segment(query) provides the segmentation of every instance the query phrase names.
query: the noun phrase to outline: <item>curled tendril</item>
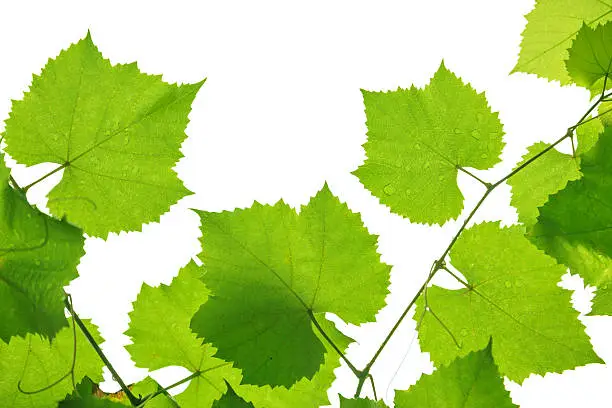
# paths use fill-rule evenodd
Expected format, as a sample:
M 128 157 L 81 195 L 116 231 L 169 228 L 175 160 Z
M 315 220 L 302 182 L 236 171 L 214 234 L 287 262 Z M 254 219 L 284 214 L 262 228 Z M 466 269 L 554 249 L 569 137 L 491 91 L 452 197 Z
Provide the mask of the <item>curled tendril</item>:
M 25 390 L 22 385 L 31 351 L 31 337 L 29 342 L 28 352 L 21 377 L 18 382 L 17 387 L 18 391 L 26 395 L 32 395 L 44 392 L 56 386 L 70 376 L 74 392 L 75 391 L 78 395 L 78 390 L 76 386 L 75 375 L 75 370 L 77 354 L 77 341 L 76 324 L 72 307 L 72 299 L 71 295 L 67 294 L 68 302 L 70 309 L 72 321 L 73 341 L 73 347 L 72 360 L 70 370 L 58 379 L 51 383 L 41 388 L 33 390 Z
M 49 240 L 49 227 L 47 218 L 44 214 L 40 213 L 41 217 L 43 221 L 44 229 L 44 236 L 39 244 L 24 247 L 20 247 L 0 248 L 0 255 L 4 255 L 8 253 L 17 252 L 33 251 L 34 250 L 40 249 L 47 245 Z

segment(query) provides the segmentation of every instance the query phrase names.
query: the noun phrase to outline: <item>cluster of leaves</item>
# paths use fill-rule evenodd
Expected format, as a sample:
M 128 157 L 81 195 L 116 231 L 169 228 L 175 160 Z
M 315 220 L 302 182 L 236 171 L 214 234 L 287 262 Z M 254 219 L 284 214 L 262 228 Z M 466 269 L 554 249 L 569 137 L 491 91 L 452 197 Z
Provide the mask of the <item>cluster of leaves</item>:
M 413 222 L 441 224 L 462 214 L 464 198 L 457 184 L 458 171 L 466 173 L 482 184 L 484 194 L 432 268 L 427 280 L 365 368 L 359 369 L 343 355 L 350 342 L 324 315 L 330 312 L 355 325 L 374 320 L 388 293 L 390 267 L 379 260 L 376 237 L 366 230 L 361 220 L 325 186 L 298 212 L 282 202 L 217 213 L 201 211 L 202 267 L 192 261 L 179 272 L 170 285 L 143 286 L 130 315 L 130 353 L 137 366 L 151 370 L 182 365 L 193 374 L 165 389 L 149 377 L 113 399 L 95 392 L 104 364 L 113 369 L 97 345 L 102 341 L 93 324 L 79 319 L 62 288 L 77 276 L 85 235 L 106 238 L 110 232 L 139 230 L 144 223 L 156 221 L 173 204 L 189 193 L 172 169 L 178 159 L 191 105 L 203 82 L 171 86 L 156 76 L 141 74 L 135 64 L 111 65 L 97 49 L 89 35 L 50 60 L 20 101 L 14 101 L 3 137 L 6 153 L 22 164 L 57 163 L 56 169 L 25 186 L 18 185 L 0 154 L 0 375 L 0 405 L 14 407 L 267 407 L 313 407 L 329 403 L 326 392 L 342 359 L 360 381 L 354 399 L 340 398 L 341 407 L 385 407 L 382 401 L 359 398 L 372 366 L 403 318 L 414 309 L 421 348 L 429 353 L 437 369 L 406 391 L 396 392 L 396 407 L 431 406 L 442 407 L 515 407 L 503 385 L 503 376 L 520 383 L 531 374 L 557 372 L 600 361 L 570 303 L 570 294 L 556 285 L 568 268 L 597 288 L 592 314 L 612 314 L 612 200 L 609 192 L 612 187 L 612 125 L 607 118 L 612 60 L 612 8 L 597 0 L 565 1 L 539 0 L 529 17 L 516 70 L 587 88 L 595 98 L 592 108 L 554 144 L 535 143 L 512 173 L 495 182 L 484 181 L 468 169 L 485 170 L 497 164 L 504 145 L 502 125 L 484 97 L 441 64 L 426 87 L 363 93 L 368 127 L 367 160 L 354 174 L 389 209 Z M 496 221 L 467 226 L 477 210 L 496 187 L 508 181 L 520 224 L 503 229 Z M 62 180 L 47 194 L 49 215 L 28 204 L 26 192 L 34 185 L 60 171 Z M 448 273 L 464 286 L 453 291 L 429 284 L 436 273 Z M 570 156 L 553 149 L 564 140 L 578 145 Z M 184 392 L 170 396 L 171 388 L 189 382 Z M 569 17 L 559 19 L 553 12 L 562 6 Z

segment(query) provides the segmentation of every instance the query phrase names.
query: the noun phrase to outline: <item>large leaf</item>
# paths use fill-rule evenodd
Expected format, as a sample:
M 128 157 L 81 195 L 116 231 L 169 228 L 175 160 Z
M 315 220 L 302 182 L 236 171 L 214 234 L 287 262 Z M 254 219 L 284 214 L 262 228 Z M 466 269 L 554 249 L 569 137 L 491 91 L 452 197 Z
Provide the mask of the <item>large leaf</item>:
M 14 408 L 56 408 L 59 401 L 74 390 L 69 375 L 57 384 L 41 392 L 32 393 L 49 386 L 67 374 L 71 367 L 73 360 L 73 344 L 74 339 L 72 327 L 66 327 L 60 331 L 50 344 L 47 340 L 35 335 L 29 335 L 25 338 L 14 337 L 9 344 L 0 343 L 0 406 Z M 76 361 L 74 375 L 75 381 L 79 382 L 86 376 L 97 382 L 102 381 L 102 362 L 82 333 L 77 330 L 77 336 Z M 84 322 L 98 343 L 103 342 L 95 327 L 88 322 Z M 29 393 L 23 393 L 17 388 L 20 383 L 22 390 Z
M 48 62 L 40 76 L 35 76 L 29 90 L 21 101 L 14 101 L 10 117 L 6 122 L 5 140 L 8 144 L 7 152 L 19 162 L 28 165 L 50 162 L 58 164 L 58 169 L 63 168 L 62 180 L 49 194 L 48 206 L 52 213 L 60 218 L 65 217 L 91 235 L 106 237 L 110 231 L 139 230 L 143 223 L 155 221 L 176 201 L 189 193 L 178 179 L 172 168 L 181 156 L 179 149 L 185 135 L 191 103 L 202 83 L 178 86 L 165 83 L 160 77 L 142 74 L 134 64 L 112 66 L 99 52 L 88 34 L 85 38 L 59 54 L 57 58 Z
M 595 147 L 583 156 L 581 168 L 583 176 L 580 180 L 570 182 L 565 189 L 550 197 L 549 201 L 541 208 L 538 221 L 530 238 L 541 248 L 567 266 L 575 273 L 579 273 L 587 283 L 597 287 L 592 314 L 612 314 L 612 162 L 610 158 L 612 154 L 612 128 L 606 128 Z
M 84 253 L 82 232 L 63 221 L 56 220 L 40 212 L 28 204 L 24 194 L 11 188 L 9 184 L 9 171 L 5 165 L 3 155 L 0 155 L 0 340 L 8 342 L 12 336 L 24 336 L 28 333 L 37 333 L 49 338 L 53 337 L 66 323 L 64 312 L 64 286 L 77 276 L 76 268 L 81 257 Z
M 312 318 L 319 313 L 332 312 L 349 322 L 356 324 L 372 320 L 376 312 L 383 307 L 388 284 L 389 267 L 380 262 L 376 249 L 376 237 L 368 234 L 359 217 L 338 201 L 325 186 L 298 214 L 281 201 L 273 206 L 255 204 L 249 209 L 218 213 L 201 212 L 204 249 L 201 256 L 206 268 L 204 279 L 213 295 L 194 316 L 191 327 L 201 336 L 219 348 L 218 355 L 243 369 L 245 382 L 260 385 L 268 384 L 290 386 L 303 377 L 311 378 L 323 363 L 325 348 L 312 329 Z
M 483 223 L 464 231 L 450 253 L 452 265 L 466 277 L 469 287 L 458 290 L 449 290 L 434 286 L 428 289 L 425 297 L 419 298 L 417 316 L 421 315 L 426 298 L 428 308 L 422 321 L 419 337 L 423 350 L 429 352 L 434 363 L 445 365 L 457 357 L 485 348 L 492 337 L 493 343 L 492 354 L 502 374 L 519 383 L 532 373 L 543 375 L 548 372 L 558 372 L 591 363 L 602 362 L 594 352 L 582 325 L 577 318 L 578 314 L 570 305 L 570 293 L 556 285 L 565 271 L 564 267 L 532 245 L 523 235 L 523 226 L 500 228 L 498 223 Z
M 502 139 L 503 131 L 497 113 L 492 113 L 483 94 L 477 94 L 474 89 L 466 85 L 442 64 L 425 89 L 410 88 L 387 92 L 375 92 L 363 91 L 368 131 L 368 140 L 364 146 L 368 157 L 364 164 L 354 172 L 368 189 L 393 211 L 415 222 L 442 223 L 459 215 L 463 207 L 463 196 L 457 185 L 458 166 L 486 169 L 498 163 L 503 144 Z
M 568 58 L 568 50 L 584 22 L 592 27 L 602 24 L 612 19 L 612 7 L 605 2 L 598 0 L 537 0 L 535 7 L 526 17 L 528 22 L 523 34 L 519 59 L 513 72 L 534 73 L 541 77 L 560 81 L 562 85 L 570 83 L 570 78 L 566 70 L 565 62 Z
M 612 23 L 608 22 L 593 29 L 586 25 L 583 25 L 575 39 L 569 51 L 569 57 L 566 63 L 567 70 L 572 80 L 577 84 L 598 93 L 602 92 L 604 80 L 609 77 L 612 72 Z M 606 89 L 612 87 L 612 81 L 606 81 Z
M 466 357 L 455 359 L 450 365 L 441 367 L 431 375 L 422 377 L 417 383 L 407 391 L 396 392 L 395 401 L 395 408 L 431 407 L 442 408 L 516 408 L 518 405 L 513 404 L 508 392 L 504 387 L 503 381 L 494 362 L 489 345 L 486 349 L 469 353 Z

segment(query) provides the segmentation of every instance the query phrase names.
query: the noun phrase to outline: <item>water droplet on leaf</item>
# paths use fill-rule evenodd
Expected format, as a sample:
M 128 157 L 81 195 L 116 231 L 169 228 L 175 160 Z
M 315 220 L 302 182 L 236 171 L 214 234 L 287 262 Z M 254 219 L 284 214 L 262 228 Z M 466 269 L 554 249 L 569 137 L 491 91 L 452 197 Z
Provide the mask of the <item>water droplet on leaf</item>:
M 383 189 L 384 193 L 387 195 L 393 195 L 395 192 L 395 187 L 390 184 L 387 184 Z

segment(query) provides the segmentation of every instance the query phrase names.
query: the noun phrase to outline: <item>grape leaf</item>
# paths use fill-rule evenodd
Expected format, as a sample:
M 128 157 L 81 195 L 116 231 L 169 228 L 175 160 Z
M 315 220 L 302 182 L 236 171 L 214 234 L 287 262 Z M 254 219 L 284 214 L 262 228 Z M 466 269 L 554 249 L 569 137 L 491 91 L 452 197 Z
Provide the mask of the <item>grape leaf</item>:
M 48 62 L 39 77 L 35 75 L 30 89 L 21 101 L 14 101 L 10 117 L 6 122 L 5 139 L 8 145 L 6 151 L 19 162 L 28 165 L 50 162 L 58 164 L 63 173 L 61 181 L 49 194 L 48 207 L 53 214 L 60 218 L 65 216 L 89 235 L 104 237 L 110 232 L 140 229 L 143 223 L 155 221 L 175 202 L 189 193 L 171 169 L 182 156 L 179 149 L 184 138 L 191 104 L 203 82 L 178 86 L 165 83 L 160 77 L 140 73 L 135 63 L 113 66 L 99 53 L 89 34 L 85 38 L 59 54 L 57 58 Z
M 388 407 L 384 403 L 384 402 L 379 400 L 375 401 L 366 398 L 362 398 L 348 399 L 340 395 L 340 408 L 384 408 Z
M 201 273 L 196 265 L 191 261 L 168 286 L 164 285 L 154 288 L 144 284 L 130 314 L 131 324 L 125 335 L 131 336 L 133 344 L 126 346 L 137 366 L 154 370 L 169 366 L 182 366 L 194 373 L 200 372 L 200 375 L 192 379 L 187 389 L 175 398 L 180 405 L 198 407 L 210 407 L 213 402 L 221 397 L 226 389 L 225 378 L 233 384 L 239 384 L 241 376 L 239 371 L 233 368 L 231 364 L 214 357 L 215 349 L 208 345 L 203 345 L 189 329 L 191 316 L 208 297 L 209 291 L 199 279 Z
M 225 394 L 224 394 L 222 398 L 214 402 L 212 406 L 214 408 L 254 408 L 253 404 L 247 402 L 235 393 L 230 384 L 226 382 L 227 390 Z
M 193 263 L 189 263 L 168 286 L 164 285 L 154 289 L 144 284 L 135 304 L 130 326 L 126 334 L 130 335 L 135 344 L 126 346 L 138 366 L 155 369 L 173 365 L 181 365 L 193 371 L 214 367 L 225 363 L 215 358 L 210 362 L 200 363 L 201 359 L 210 359 L 215 350 L 208 345 L 202 345 L 189 330 L 189 321 L 194 313 L 207 299 L 209 291 L 199 279 L 201 274 L 200 269 Z M 293 407 L 295 408 L 325 405 L 329 402 L 326 393 L 335 377 L 333 370 L 339 366 L 339 358 L 332 348 L 328 346 L 324 365 L 310 381 L 304 379 L 295 384 L 289 389 L 282 387 L 240 385 L 237 389 L 242 397 L 253 403 L 256 407 L 275 408 Z M 227 368 L 218 368 L 202 374 L 202 377 L 192 381 L 187 390 L 177 396 L 177 401 L 186 406 L 206 407 L 211 405 L 213 400 L 219 398 L 225 388 L 224 378 L 229 380 L 236 388 L 242 376 L 238 370 L 229 368 L 229 363 Z M 329 321 L 321 319 L 320 324 L 340 349 L 346 349 L 350 340 L 337 331 Z M 221 391 L 214 390 L 208 381 L 218 387 Z
M 579 159 L 552 149 L 534 161 L 507 181 L 512 189 L 511 205 L 517 209 L 519 221 L 529 228 L 536 224 L 538 213 L 538 207 L 542 206 L 548 199 L 549 195 L 553 194 L 565 187 L 568 181 L 580 178 L 581 174 L 579 170 Z M 539 142 L 529 147 L 528 152 L 517 166 L 521 165 L 548 147 L 546 143 Z
M 368 158 L 354 173 L 369 190 L 393 211 L 415 222 L 442 223 L 459 215 L 463 207 L 463 196 L 457 185 L 458 166 L 486 169 L 498 163 L 503 144 L 502 140 L 503 130 L 496 113 L 492 113 L 483 94 L 479 94 L 470 86 L 465 84 L 442 64 L 428 85 L 423 90 L 415 88 L 386 92 L 375 92 L 363 91 L 368 131 L 368 140 L 364 145 Z
M 242 368 L 245 382 L 257 385 L 290 386 L 303 377 L 312 378 L 323 362 L 325 348 L 312 329 L 312 320 L 317 313 L 333 312 L 350 323 L 357 324 L 371 320 L 384 303 L 385 296 L 388 292 L 389 266 L 382 263 L 376 249 L 377 238 L 367 233 L 358 214 L 353 213 L 333 195 L 326 185 L 298 214 L 281 201 L 273 206 L 255 204 L 249 209 L 218 213 L 200 212 L 202 223 L 202 260 L 206 266 L 205 282 L 214 295 L 195 314 L 191 326 L 196 333 L 219 348 L 218 355 Z
M 519 406 L 512 403 L 509 393 L 504 387 L 503 381 L 495 364 L 491 352 L 491 342 L 486 349 L 472 352 L 462 358 L 455 359 L 450 365 L 441 367 L 432 374 L 421 378 L 417 383 L 407 391 L 400 391 L 395 394 L 395 408 L 425 407 L 448 408 L 510 408 Z
M 0 406 L 15 408 L 56 408 L 58 402 L 73 390 L 71 379 L 69 375 L 57 384 L 44 391 L 38 393 L 26 394 L 19 391 L 18 385 L 21 380 L 21 386 L 24 391 L 34 391 L 48 386 L 61 378 L 69 372 L 73 359 L 73 331 L 71 325 L 62 329 L 51 342 L 36 335 L 29 335 L 25 338 L 15 337 L 7 344 L 0 342 Z M 74 375 L 77 382 L 87 376 L 97 382 L 102 381 L 102 368 L 103 364 L 85 337 L 77 331 L 77 356 Z M 88 329 L 98 343 L 103 342 L 96 329 L 90 322 L 84 321 Z
M 540 216 L 530 238 L 536 245 L 583 277 L 586 283 L 598 287 L 591 314 L 612 314 L 612 233 L 610 229 L 612 222 L 612 198 L 610 194 L 612 187 L 612 163 L 609 158 L 612 153 L 612 128 L 606 128 L 595 147 L 583 156 L 581 168 L 583 176 L 580 180 L 569 182 L 565 189 L 550 197 L 549 201 L 540 209 Z
M 24 336 L 28 333 L 37 333 L 49 338 L 53 337 L 66 323 L 64 312 L 64 296 L 63 287 L 78 276 L 76 268 L 84 252 L 84 239 L 81 231 L 63 221 L 56 220 L 40 212 L 29 205 L 23 193 L 10 187 L 9 182 L 9 171 L 5 165 L 3 155 L 0 154 L 0 313 L 2 317 L 0 325 L 0 339 L 6 342 L 13 336 Z
M 521 382 L 532 373 L 543 375 L 548 372 L 559 372 L 589 363 L 602 362 L 593 351 L 583 326 L 577 318 L 578 313 L 570 306 L 570 293 L 556 285 L 566 269 L 531 244 L 523 235 L 523 226 L 500 228 L 498 223 L 483 223 L 464 231 L 450 253 L 452 265 L 466 277 L 469 287 L 459 290 L 449 290 L 434 286 L 428 289 L 425 296 L 420 298 L 415 316 L 421 316 L 426 298 L 428 311 L 423 318 L 419 335 L 422 349 L 429 352 L 433 361 L 437 364 L 447 365 L 455 358 L 486 347 L 491 336 L 493 340 L 492 354 L 502 374 L 514 381 Z
M 298 408 L 310 408 L 329 404 L 327 392 L 335 378 L 334 370 L 340 366 L 339 358 L 335 350 L 329 345 L 325 343 L 326 351 L 324 364 L 311 380 L 303 378 L 289 388 L 282 386 L 272 387 L 268 385 L 260 387 L 254 385 L 244 384 L 239 387 L 240 396 L 252 402 L 258 408 L 283 408 L 287 407 Z M 325 332 L 339 349 L 344 351 L 352 340 L 336 329 L 335 325 L 321 316 L 317 316 L 317 320 Z M 315 332 L 321 342 L 325 341 L 319 333 Z
M 570 84 L 570 78 L 564 65 L 568 57 L 568 50 L 584 22 L 592 27 L 602 24 L 612 19 L 612 7 L 604 2 L 597 0 L 537 0 L 535 8 L 526 16 L 528 23 L 523 33 L 519 58 L 513 72 L 534 73 L 541 77 L 559 81 L 563 84 Z
M 578 33 L 569 50 L 569 57 L 566 63 L 567 70 L 571 78 L 576 84 L 587 88 L 597 93 L 601 93 L 605 82 L 607 89 L 612 87 L 612 81 L 606 81 L 612 72 L 612 23 L 608 22 L 606 24 L 600 25 L 593 29 L 584 24 Z
M 119 402 L 115 402 L 109 399 L 103 398 L 98 398 L 93 395 L 93 383 L 89 378 L 85 377 L 82 382 L 77 385 L 77 389 L 70 395 L 66 397 L 66 399 L 59 403 L 58 408 L 124 408 L 126 405 Z M 147 408 L 150 406 L 147 403 Z

